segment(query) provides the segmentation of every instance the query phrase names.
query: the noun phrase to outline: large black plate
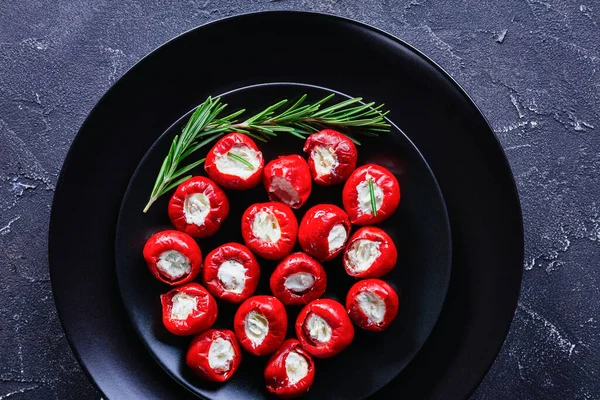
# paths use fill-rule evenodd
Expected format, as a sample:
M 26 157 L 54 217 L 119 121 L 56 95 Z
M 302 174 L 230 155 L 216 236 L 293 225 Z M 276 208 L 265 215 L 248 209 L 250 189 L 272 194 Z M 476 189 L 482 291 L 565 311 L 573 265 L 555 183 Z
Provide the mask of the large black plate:
M 316 378 L 307 398 L 361 399 L 382 388 L 404 368 L 422 346 L 433 328 L 443 304 L 450 278 L 451 256 L 450 226 L 440 190 L 428 166 L 410 140 L 395 127 L 393 131 L 378 138 L 361 138 L 362 144 L 359 148 L 359 164 L 376 163 L 385 166 L 395 174 L 401 186 L 402 201 L 393 216 L 380 225 L 393 238 L 399 249 L 398 267 L 384 278 L 398 289 L 402 306 L 395 322 L 383 333 L 373 333 L 357 330 L 353 344 L 338 356 L 325 360 L 316 360 Z M 262 373 L 266 359 L 244 354 L 242 365 L 230 381 L 221 385 L 210 384 L 194 376 L 184 363 L 185 355 L 190 339 L 173 336 L 162 325 L 159 295 L 171 289 L 150 276 L 141 254 L 145 241 L 159 230 L 172 229 L 166 210 L 169 196 L 163 196 L 145 216 L 141 213 L 160 166 L 173 138 L 187 121 L 188 113 L 161 136 L 140 163 L 127 189 L 118 219 L 115 249 L 116 270 L 121 295 L 134 327 L 151 353 L 167 372 L 193 392 L 210 399 L 261 398 L 267 395 Z M 238 89 L 221 97 L 232 111 L 241 108 L 257 111 L 284 98 L 290 98 L 293 102 L 304 93 L 314 102 L 332 91 L 296 84 L 267 84 Z M 222 244 L 232 241 L 243 243 L 240 230 L 241 215 L 252 203 L 269 201 L 265 189 L 260 185 L 252 190 L 242 192 L 228 191 L 231 212 L 220 230 L 213 237 L 197 241 L 205 254 Z M 344 302 L 346 293 L 355 281 L 344 272 L 340 256 L 324 265 L 328 274 L 328 286 L 325 296 Z M 288 135 L 281 135 L 267 144 L 259 144 L 267 162 L 283 154 L 302 154 L 303 141 Z M 296 214 L 299 222 L 306 210 L 316 204 L 331 203 L 341 206 L 341 186 L 324 188 L 314 185 L 309 201 Z M 233 329 L 233 316 L 237 307 L 219 301 L 219 316 L 215 326 L 228 329 Z M 278 263 L 261 260 L 261 281 L 256 294 L 271 294 L 268 285 L 269 276 Z M 295 337 L 293 324 L 299 311 L 298 307 L 288 307 L 288 337 Z M 194 157 L 203 158 L 210 145 Z M 197 168 L 193 174 L 203 174 L 202 168 Z
M 450 219 L 453 242 L 453 269 L 447 299 L 435 328 L 420 352 L 404 371 L 378 394 L 384 397 L 394 394 L 410 398 L 465 398 L 474 390 L 495 358 L 510 325 L 519 293 L 523 256 L 523 238 L 521 214 L 515 185 L 503 151 L 482 115 L 456 83 L 430 60 L 398 39 L 363 24 L 336 17 L 308 13 L 278 12 L 239 16 L 200 27 L 181 36 L 147 56 L 112 87 L 86 119 L 68 154 L 56 188 L 49 231 L 49 262 L 55 300 L 65 331 L 74 351 L 86 371 L 107 397 L 133 399 L 183 399 L 191 396 L 151 359 L 132 329 L 118 293 L 114 265 L 114 245 L 117 214 L 130 177 L 152 143 L 174 121 L 211 93 L 223 93 L 237 87 L 272 81 L 308 82 L 385 102 L 392 111 L 390 117 L 410 137 L 428 161 L 442 190 Z M 256 43 L 262 43 L 274 57 L 253 57 Z M 242 63 L 232 62 L 227 51 L 233 47 Z

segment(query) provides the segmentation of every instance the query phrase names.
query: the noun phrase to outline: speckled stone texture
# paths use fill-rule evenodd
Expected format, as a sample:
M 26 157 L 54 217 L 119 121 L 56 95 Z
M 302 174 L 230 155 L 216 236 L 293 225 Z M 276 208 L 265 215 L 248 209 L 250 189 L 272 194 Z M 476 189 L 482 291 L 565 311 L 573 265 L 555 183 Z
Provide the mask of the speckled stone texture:
M 366 22 L 404 39 L 434 59 L 465 88 L 489 120 L 509 157 L 521 197 L 526 233 L 526 256 L 522 293 L 512 328 L 500 355 L 473 399 L 600 399 L 600 87 L 600 3 L 591 1 L 532 0 L 443 2 L 376 0 L 294 0 L 160 1 L 19 1 L 2 1 L 0 13 L 0 399 L 94 399 L 100 397 L 74 359 L 57 318 L 51 292 L 47 261 L 47 228 L 54 187 L 66 152 L 84 118 L 111 84 L 144 55 L 172 37 L 205 22 L 240 13 L 263 10 L 292 9 L 333 13 Z

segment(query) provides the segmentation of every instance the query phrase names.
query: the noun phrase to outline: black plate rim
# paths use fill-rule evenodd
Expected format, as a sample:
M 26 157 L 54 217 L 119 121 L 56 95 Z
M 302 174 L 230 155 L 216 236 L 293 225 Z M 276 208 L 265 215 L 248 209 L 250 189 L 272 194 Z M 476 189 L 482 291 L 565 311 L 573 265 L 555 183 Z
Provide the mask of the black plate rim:
M 395 129 L 408 143 L 420 158 L 433 181 L 443 212 L 445 232 L 448 239 L 446 244 L 449 262 L 444 269 L 446 277 L 443 283 L 443 292 L 441 305 L 435 314 L 434 323 L 429 329 L 426 339 L 418 346 L 406 365 L 402 370 L 406 368 L 418 354 L 431 334 L 441 314 L 448 292 L 452 270 L 453 242 L 450 221 L 444 197 L 436 177 L 423 154 L 410 138 L 389 118 L 385 117 L 386 121 L 392 126 L 392 133 Z M 161 133 L 147 151 L 139 162 L 129 181 L 119 208 L 115 233 L 115 246 L 121 239 L 119 232 L 120 222 L 123 216 L 124 200 L 131 190 L 131 184 L 140 172 L 140 168 L 158 145 L 161 140 L 179 125 L 181 121 L 191 114 L 193 109 L 185 113 Z M 194 395 L 202 399 L 207 399 L 195 392 L 191 388 L 172 373 L 155 353 L 145 339 L 135 323 L 130 308 L 124 305 L 125 311 L 133 328 L 146 351 L 150 354 L 154 361 L 178 384 Z M 214 97 L 220 97 L 249 89 L 267 86 L 278 86 L 305 87 L 318 89 L 348 98 L 353 97 L 340 91 L 311 84 L 296 82 L 266 82 L 236 88 L 220 94 Z M 117 268 L 115 272 L 121 302 L 125 305 L 124 292 L 120 275 Z M 116 250 L 114 256 L 115 268 L 117 264 Z M 400 373 L 391 378 L 386 385 L 396 378 Z M 374 391 L 371 396 L 378 392 L 381 388 Z
M 58 306 L 57 291 L 54 277 L 58 275 L 58 266 L 52 262 L 53 233 L 58 222 L 54 212 L 57 192 L 63 180 L 68 165 L 73 156 L 75 144 L 82 140 L 81 131 L 88 125 L 90 118 L 124 78 L 129 77 L 134 69 L 154 55 L 157 50 L 194 31 L 228 20 L 247 17 L 269 13 L 276 14 L 301 14 L 323 16 L 335 19 L 367 29 L 390 39 L 398 44 L 407 48 L 433 67 L 449 82 L 454 86 L 457 90 L 477 112 L 483 120 L 502 160 L 503 167 L 510 172 L 512 194 L 517 200 L 516 206 L 519 211 L 518 219 L 519 225 L 518 240 L 522 244 L 518 257 L 520 261 L 519 289 L 514 303 L 511 307 L 513 316 L 506 324 L 502 332 L 505 339 L 497 347 L 494 352 L 495 356 L 488 364 L 487 370 L 479 374 L 477 385 L 470 390 L 469 396 L 474 392 L 483 380 L 504 344 L 507 335 L 513 321 L 522 284 L 524 253 L 524 232 L 521 202 L 514 175 L 505 151 L 492 129 L 488 119 L 478 106 L 457 81 L 438 64 L 419 50 L 403 40 L 385 31 L 370 24 L 350 18 L 338 16 L 330 13 L 293 10 L 269 10 L 254 12 L 242 13 L 213 20 L 189 29 L 156 47 L 128 69 L 120 78 L 116 80 L 98 100 L 85 119 L 71 143 L 66 155 L 57 180 L 56 187 L 51 205 L 51 211 L 48 232 L 48 239 L 49 269 L 52 291 L 52 296 L 55 303 L 59 320 L 73 354 L 91 383 L 103 396 L 107 397 L 91 374 L 86 363 L 74 343 L 68 329 L 65 325 L 63 312 Z

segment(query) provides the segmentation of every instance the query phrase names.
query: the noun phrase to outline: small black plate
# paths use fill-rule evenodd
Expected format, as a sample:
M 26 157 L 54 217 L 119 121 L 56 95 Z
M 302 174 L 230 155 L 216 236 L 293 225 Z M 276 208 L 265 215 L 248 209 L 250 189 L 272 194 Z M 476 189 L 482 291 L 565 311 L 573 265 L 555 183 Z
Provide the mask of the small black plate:
M 393 131 L 376 138 L 361 138 L 358 166 L 373 162 L 385 166 L 395 174 L 401 186 L 402 200 L 395 214 L 380 225 L 394 240 L 399 250 L 398 266 L 384 278 L 398 289 L 401 305 L 398 317 L 384 333 L 372 333 L 357 329 L 355 339 L 349 348 L 336 357 L 316 361 L 316 375 L 314 384 L 306 398 L 323 399 L 361 399 L 380 389 L 400 373 L 420 349 L 432 330 L 442 307 L 450 278 L 451 258 L 450 226 L 441 192 L 430 169 L 412 142 L 395 126 Z M 267 358 L 244 354 L 242 364 L 232 379 L 221 385 L 210 384 L 196 377 L 185 364 L 185 354 L 191 338 L 183 338 L 170 334 L 162 324 L 159 296 L 172 288 L 150 276 L 142 256 L 142 249 L 146 240 L 157 231 L 173 228 L 167 215 L 167 205 L 171 192 L 155 203 L 147 214 L 141 214 L 160 166 L 174 136 L 179 133 L 189 116 L 189 112 L 167 130 L 150 149 L 134 173 L 124 197 L 118 221 L 115 248 L 116 269 L 121 296 L 134 327 L 153 356 L 169 374 L 191 391 L 209 399 L 262 398 L 267 394 L 262 374 Z M 230 111 L 246 108 L 251 114 L 286 97 L 293 102 L 306 93 L 310 102 L 321 99 L 333 91 L 312 86 L 295 84 L 264 84 L 239 89 L 221 96 Z M 240 230 L 242 213 L 253 203 L 269 201 L 266 190 L 260 185 L 250 191 L 227 191 L 230 202 L 230 215 L 215 236 L 197 241 L 204 255 L 219 245 L 232 241 L 243 243 Z M 335 260 L 323 264 L 328 274 L 328 288 L 324 296 L 344 303 L 346 294 L 356 280 L 345 274 L 339 255 Z M 266 163 L 280 155 L 301 154 L 304 141 L 285 134 L 281 134 L 266 144 L 258 143 Z M 316 204 L 331 203 L 341 206 L 342 186 L 324 187 L 315 185 L 307 204 L 295 212 L 299 222 L 306 210 Z M 219 316 L 215 327 L 232 329 L 236 306 L 219 301 Z M 257 294 L 270 294 L 268 283 L 270 275 L 277 263 L 260 259 L 261 277 Z M 288 307 L 289 328 L 287 337 L 295 337 L 294 326 L 299 307 Z M 203 158 L 211 146 L 207 146 L 194 157 Z M 194 175 L 206 175 L 200 167 L 193 171 Z M 337 95 L 338 102 L 348 97 Z

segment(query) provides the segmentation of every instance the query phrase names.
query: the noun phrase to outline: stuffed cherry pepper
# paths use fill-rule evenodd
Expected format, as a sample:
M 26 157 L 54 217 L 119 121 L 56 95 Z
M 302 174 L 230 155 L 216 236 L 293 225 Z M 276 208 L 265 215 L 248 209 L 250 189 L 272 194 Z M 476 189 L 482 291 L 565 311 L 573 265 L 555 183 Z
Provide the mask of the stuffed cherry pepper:
M 295 326 L 296 334 L 303 348 L 313 356 L 319 358 L 326 358 L 331 357 L 339 353 L 350 345 L 354 337 L 354 329 L 351 321 L 345 309 L 339 302 L 329 299 L 317 299 L 304 307 L 298 316 Z
M 400 187 L 398 182 L 392 173 L 383 167 L 373 164 L 369 164 L 356 169 L 349 178 L 344 186 L 342 196 L 344 207 L 352 223 L 358 225 L 362 225 L 375 224 L 383 221 L 392 215 L 396 209 L 400 201 Z
M 346 308 L 351 319 L 358 327 L 370 331 L 384 331 L 395 318 L 398 312 L 398 296 L 394 289 L 385 281 L 378 279 L 367 279 L 360 281 L 353 285 L 347 295 L 346 302 Z
M 245 211 L 242 217 L 242 223 L 241 228 L 243 238 L 246 244 L 253 252 L 266 259 L 273 260 L 278 260 L 290 254 L 296 242 L 298 227 L 297 221 L 293 212 L 289 207 L 282 203 L 272 202 L 266 203 L 258 203 L 251 206 Z
M 218 314 L 217 303 L 210 293 L 203 287 L 196 283 L 189 283 L 173 289 L 167 293 L 160 296 L 162 307 L 162 315 L 163 323 L 167 330 L 175 335 L 184 336 L 197 334 L 210 328 L 216 320 Z
M 307 393 L 314 382 L 315 368 L 312 358 L 301 346 L 297 339 L 288 339 L 282 345 L 276 353 L 272 355 L 267 363 L 264 373 L 267 390 L 278 397 L 286 399 L 298 397 Z
M 386 232 L 379 228 L 375 227 L 364 227 L 355 232 L 352 236 L 349 241 L 344 254 L 343 259 L 344 268 L 348 274 L 356 278 L 377 278 L 385 275 L 391 271 L 395 266 L 397 261 L 397 249 L 392 239 Z
M 204 238 L 212 235 L 216 233 L 228 215 L 229 211 L 229 203 L 224 191 L 211 180 L 205 177 L 198 176 L 189 179 L 180 184 L 170 200 L 168 207 L 169 218 L 177 230 L 185 232 L 193 237 Z
M 210 177 L 221 186 L 228 189 L 243 190 L 251 188 L 255 186 L 260 182 L 264 163 L 263 156 L 252 139 L 241 133 L 230 133 L 219 140 L 208 153 L 205 162 L 205 170 Z
M 309 209 L 304 216 L 299 226 L 298 239 L 300 245 L 303 251 L 322 262 L 331 260 L 343 251 L 345 245 L 351 229 L 351 224 L 347 214 L 340 208 L 331 204 L 320 204 Z
M 286 335 L 288 322 L 287 315 L 284 305 L 276 298 L 272 296 L 261 295 L 252 297 L 243 302 L 235 314 L 234 321 L 234 330 L 238 339 L 245 350 L 254 355 L 259 356 L 267 355 L 276 351 L 284 340 Z
M 143 255 L 149 270 L 155 278 L 167 284 L 174 286 L 192 281 L 200 273 L 202 266 L 202 258 L 201 251 L 199 247 L 192 237 L 185 233 L 173 230 L 168 230 L 155 233 L 145 244 L 143 251 Z
M 357 159 L 357 149 L 353 142 L 346 136 L 332 129 L 326 129 L 308 136 L 304 146 L 304 152 L 308 153 L 308 162 L 311 173 L 315 183 L 325 186 L 335 185 L 343 182 L 349 177 L 356 167 Z
M 279 263 L 279 264 L 273 272 L 270 279 L 270 289 L 275 296 L 286 305 L 304 305 L 322 296 L 326 289 L 327 285 L 327 277 L 325 271 L 319 262 L 311 257 L 301 252 L 297 252 L 291 254 Z
M 192 341 L 186 355 L 186 363 L 194 372 L 197 375 L 203 379 L 215 382 L 223 382 L 228 380 L 233 375 L 240 365 L 242 356 L 238 342 L 233 332 L 229 330 L 221 330 L 211 329 L 195 337 Z
M 289 155 L 287 156 L 281 156 L 267 164 L 264 170 L 263 179 L 263 183 L 269 195 L 270 200 L 281 202 L 294 209 L 300 208 L 306 201 L 311 193 L 312 183 L 310 171 L 307 163 L 300 155 Z
M 231 303 L 238 303 L 250 297 L 255 291 L 259 282 L 260 270 L 258 262 L 254 256 L 247 247 L 237 243 L 228 243 L 216 248 L 206 256 L 202 272 L 202 279 L 204 284 L 211 293 L 216 297 Z

